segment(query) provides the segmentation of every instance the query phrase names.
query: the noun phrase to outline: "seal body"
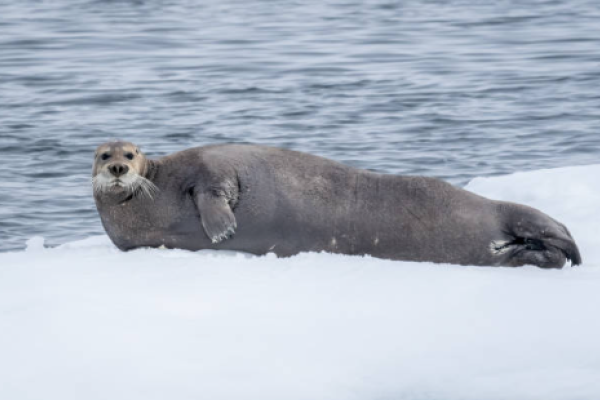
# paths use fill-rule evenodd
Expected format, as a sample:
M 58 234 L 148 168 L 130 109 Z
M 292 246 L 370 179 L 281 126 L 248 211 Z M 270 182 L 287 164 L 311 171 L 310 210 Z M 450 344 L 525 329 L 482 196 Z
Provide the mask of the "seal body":
M 518 204 L 489 200 L 434 178 L 380 174 L 347 166 L 321 157 L 283 149 L 243 144 L 214 145 L 189 149 L 155 160 L 134 160 L 141 165 L 132 167 L 133 160 L 119 158 L 119 151 L 132 143 L 117 142 L 103 145 L 116 160 L 154 186 L 151 195 L 146 196 L 136 188 L 119 190 L 111 186 L 95 191 L 95 200 L 103 225 L 112 241 L 122 250 L 144 247 L 166 247 L 192 250 L 209 249 L 227 249 L 259 254 L 274 253 L 281 257 L 308 251 L 363 255 L 389 259 L 475 265 L 497 265 L 516 266 L 531 264 L 543 267 L 562 267 L 569 258 L 575 265 L 582 261 L 572 236 L 563 225 L 537 210 Z M 97 156 L 93 176 L 110 173 L 111 161 L 102 162 Z

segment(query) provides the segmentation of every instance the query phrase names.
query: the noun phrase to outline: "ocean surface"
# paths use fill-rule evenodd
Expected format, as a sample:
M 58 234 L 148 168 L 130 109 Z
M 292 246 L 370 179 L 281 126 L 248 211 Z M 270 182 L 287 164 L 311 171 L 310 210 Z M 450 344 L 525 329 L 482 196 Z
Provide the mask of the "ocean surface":
M 159 156 L 192 146 L 230 142 L 260 143 L 314 153 L 356 166 L 382 172 L 436 176 L 462 186 L 473 178 L 563 166 L 597 164 L 600 159 L 600 4 L 597 0 L 505 1 L 266 1 L 100 0 L 0 1 L 0 251 L 24 248 L 26 239 L 39 234 L 52 245 L 103 233 L 92 198 L 90 175 L 94 148 L 113 137 L 136 142 L 150 156 Z

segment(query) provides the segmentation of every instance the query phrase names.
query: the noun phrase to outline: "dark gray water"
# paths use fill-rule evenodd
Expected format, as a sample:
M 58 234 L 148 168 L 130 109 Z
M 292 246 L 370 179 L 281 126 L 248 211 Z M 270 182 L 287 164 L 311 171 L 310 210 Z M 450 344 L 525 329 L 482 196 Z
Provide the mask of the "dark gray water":
M 471 178 L 566 165 L 600 163 L 600 4 L 597 0 L 511 1 L 268 1 L 100 0 L 0 1 L 0 251 L 21 248 L 28 237 L 42 235 L 55 244 L 103 232 L 91 197 L 90 172 L 94 146 L 114 137 L 138 142 L 149 155 L 157 156 L 196 145 L 221 142 L 252 142 L 312 152 L 360 167 L 393 173 L 422 174 L 444 178 L 460 186 Z

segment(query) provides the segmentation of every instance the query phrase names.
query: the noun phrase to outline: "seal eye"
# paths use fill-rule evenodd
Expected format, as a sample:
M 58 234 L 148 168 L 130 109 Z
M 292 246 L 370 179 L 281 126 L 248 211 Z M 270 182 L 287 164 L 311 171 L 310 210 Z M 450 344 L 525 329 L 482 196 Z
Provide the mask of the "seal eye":
M 103 153 L 101 156 L 102 161 L 103 160 L 106 160 L 110 158 L 110 154 L 106 153 Z
M 132 160 L 133 160 L 134 156 L 132 153 L 126 153 L 125 156 L 127 159 Z

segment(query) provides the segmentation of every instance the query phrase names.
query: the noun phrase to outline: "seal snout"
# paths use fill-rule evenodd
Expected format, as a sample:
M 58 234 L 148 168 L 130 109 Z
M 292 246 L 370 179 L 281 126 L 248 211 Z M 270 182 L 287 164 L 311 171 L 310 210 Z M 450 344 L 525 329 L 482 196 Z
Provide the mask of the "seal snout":
M 114 176 L 118 178 L 119 177 L 126 174 L 129 170 L 129 168 L 126 164 L 115 163 L 107 167 L 109 171 L 113 176 Z

